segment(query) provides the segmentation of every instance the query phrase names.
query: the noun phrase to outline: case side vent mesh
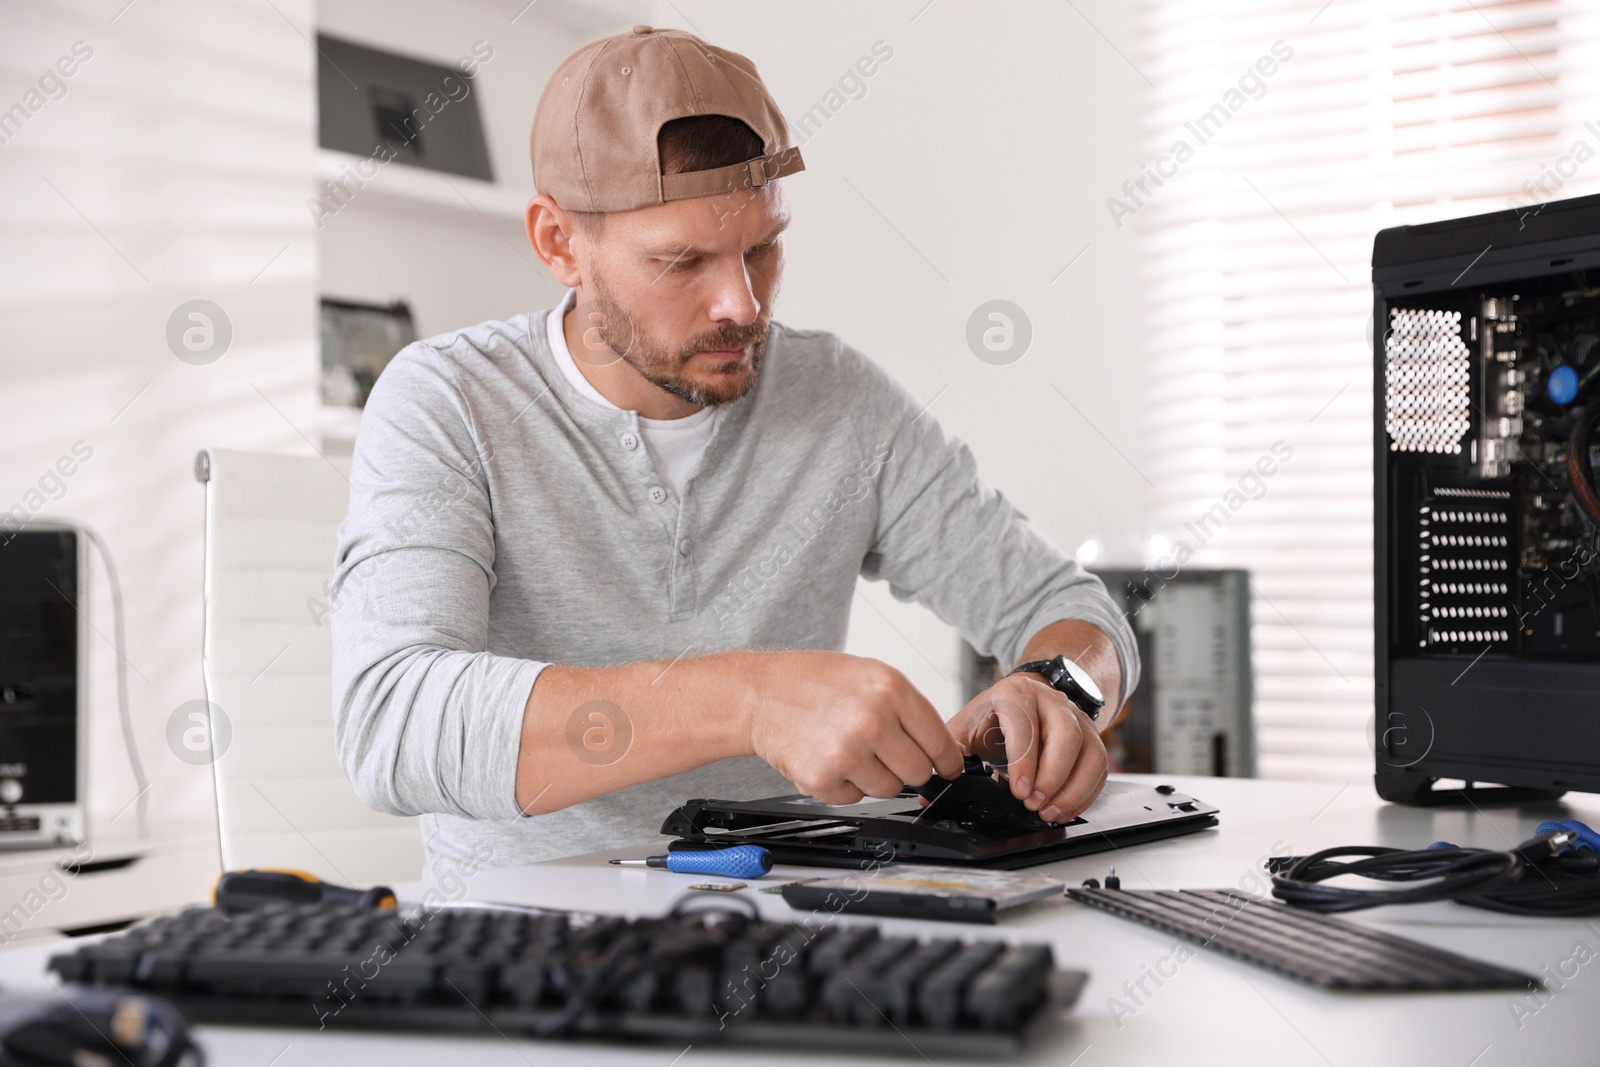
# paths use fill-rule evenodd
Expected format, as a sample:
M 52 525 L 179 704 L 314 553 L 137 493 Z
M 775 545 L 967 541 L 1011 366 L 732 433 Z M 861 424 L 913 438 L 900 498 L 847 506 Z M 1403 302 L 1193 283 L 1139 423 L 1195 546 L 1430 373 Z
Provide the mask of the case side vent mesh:
M 1420 583 L 1419 616 L 1422 648 L 1439 652 L 1480 651 L 1509 645 L 1516 617 L 1513 608 L 1514 545 L 1512 541 L 1512 500 L 1506 491 L 1435 487 L 1420 509 L 1417 523 Z
M 1470 428 L 1470 351 L 1461 336 L 1461 313 L 1456 311 L 1392 308 L 1385 343 L 1386 367 L 1386 428 L 1393 451 L 1440 453 L 1461 453 L 1463 437 Z

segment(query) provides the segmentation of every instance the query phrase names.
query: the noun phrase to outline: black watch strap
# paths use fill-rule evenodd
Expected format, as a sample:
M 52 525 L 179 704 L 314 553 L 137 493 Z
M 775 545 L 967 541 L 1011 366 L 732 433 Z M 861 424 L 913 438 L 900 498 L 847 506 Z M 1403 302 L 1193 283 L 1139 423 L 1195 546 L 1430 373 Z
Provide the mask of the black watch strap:
M 1034 673 L 1040 675 L 1049 685 L 1065 695 L 1092 720 L 1096 720 L 1105 703 L 1093 681 L 1078 665 L 1063 655 L 1059 655 L 1051 659 L 1034 661 L 1018 665 L 1011 673 Z

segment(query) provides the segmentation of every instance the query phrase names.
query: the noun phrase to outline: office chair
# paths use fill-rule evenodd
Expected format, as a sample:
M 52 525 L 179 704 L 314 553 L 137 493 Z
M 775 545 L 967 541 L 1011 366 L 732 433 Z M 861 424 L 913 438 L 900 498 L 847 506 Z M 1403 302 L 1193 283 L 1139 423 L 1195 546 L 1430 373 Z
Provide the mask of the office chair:
M 205 486 L 204 610 L 203 668 L 223 870 L 268 867 L 301 869 L 326 880 L 357 886 L 420 878 L 424 852 L 417 820 L 372 811 L 359 800 L 336 758 L 332 717 L 331 622 L 326 615 L 327 583 L 333 572 L 337 530 L 348 509 L 349 487 L 344 474 L 323 458 L 209 449 L 197 453 L 195 475 Z

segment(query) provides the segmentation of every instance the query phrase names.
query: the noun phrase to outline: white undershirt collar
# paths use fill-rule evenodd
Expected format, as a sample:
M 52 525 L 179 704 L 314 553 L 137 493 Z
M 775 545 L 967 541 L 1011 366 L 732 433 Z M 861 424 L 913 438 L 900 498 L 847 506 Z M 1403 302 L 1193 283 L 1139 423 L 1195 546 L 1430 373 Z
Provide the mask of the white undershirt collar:
M 564 329 L 564 316 L 575 304 L 577 289 L 568 289 L 561 302 L 548 317 L 548 341 L 557 362 L 566 376 L 583 395 L 611 410 L 621 410 L 618 406 L 605 397 L 583 374 L 577 365 L 565 340 Z M 706 424 L 715 416 L 715 406 L 709 405 L 690 415 L 674 419 L 655 419 L 639 416 L 641 426 L 670 433 L 677 433 L 691 430 L 709 432 Z

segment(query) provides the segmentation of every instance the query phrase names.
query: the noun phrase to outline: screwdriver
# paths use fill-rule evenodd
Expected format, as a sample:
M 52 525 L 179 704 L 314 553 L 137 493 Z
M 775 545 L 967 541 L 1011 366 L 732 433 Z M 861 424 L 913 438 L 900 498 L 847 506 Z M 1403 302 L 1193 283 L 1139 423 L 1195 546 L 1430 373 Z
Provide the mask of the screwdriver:
M 323 881 L 306 872 L 288 869 L 245 869 L 225 872 L 219 877 L 213 889 L 213 904 L 229 913 L 245 911 L 273 902 L 307 903 L 340 902 L 375 908 L 393 908 L 397 904 L 393 890 L 385 886 L 377 886 L 367 889 L 355 889 Z
M 769 872 L 772 866 L 771 856 L 767 848 L 751 845 L 741 845 L 722 849 L 673 851 L 663 856 L 654 856 L 643 859 L 611 859 L 610 863 L 616 865 L 661 868 L 680 873 L 709 874 L 732 878 L 757 878 Z

